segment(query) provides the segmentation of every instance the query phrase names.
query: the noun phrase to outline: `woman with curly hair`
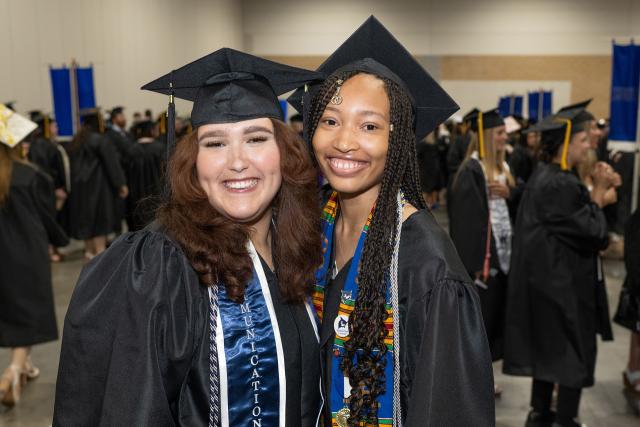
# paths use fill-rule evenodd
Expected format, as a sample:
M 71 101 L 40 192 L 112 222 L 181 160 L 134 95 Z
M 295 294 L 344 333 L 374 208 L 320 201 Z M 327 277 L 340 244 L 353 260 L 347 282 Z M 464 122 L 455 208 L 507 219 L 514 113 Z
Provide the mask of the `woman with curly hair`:
M 173 95 L 193 102 L 192 119 L 195 130 L 173 146 L 173 129 L 169 129 L 166 202 L 158 211 L 156 223 L 138 232 L 123 235 L 84 269 L 77 285 L 65 321 L 53 425 L 206 426 L 316 426 L 321 406 L 318 341 L 312 309 L 305 303 L 312 290 L 315 270 L 321 263 L 321 243 L 315 177 L 308 153 L 295 134 L 284 124 L 277 96 L 311 81 L 317 73 L 282 65 L 226 48 L 217 51 L 151 82 L 143 88 L 171 95 L 168 124 L 174 123 Z
M 323 413 L 325 426 L 399 425 L 412 426 L 489 426 L 494 424 L 491 360 L 476 292 L 450 240 L 426 208 L 420 191 L 415 144 L 458 108 L 453 101 L 380 23 L 372 16 L 318 69 L 328 75 L 323 83 L 293 95 L 294 106 L 304 106 L 306 140 L 312 145 L 315 159 L 333 190 L 324 207 L 323 224 L 324 264 L 317 274 L 314 305 L 322 323 L 320 337 L 326 405 Z

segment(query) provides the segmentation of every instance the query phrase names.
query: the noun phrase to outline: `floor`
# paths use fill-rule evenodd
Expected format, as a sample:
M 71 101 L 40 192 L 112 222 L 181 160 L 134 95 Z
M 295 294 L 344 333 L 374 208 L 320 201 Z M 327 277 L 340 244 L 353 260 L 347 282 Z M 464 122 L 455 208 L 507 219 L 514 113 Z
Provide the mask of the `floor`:
M 614 325 L 615 341 L 611 343 L 600 343 L 596 379 L 596 385 L 584 392 L 581 408 L 581 420 L 590 427 L 640 427 L 640 419 L 632 415 L 622 394 L 621 372 L 626 363 L 628 351 L 629 332 Z M 0 427 L 50 427 L 53 410 L 53 402 L 60 346 L 60 341 L 34 347 L 32 359 L 42 369 L 42 376 L 26 387 L 19 405 L 8 411 L 0 407 Z M 522 427 L 528 408 L 530 386 L 530 379 L 505 376 L 500 373 L 501 367 L 498 362 L 494 367 L 497 382 L 504 388 L 504 395 L 496 401 L 497 427 Z M 62 328 L 64 315 L 82 264 L 80 248 L 77 246 L 70 249 L 71 253 L 63 264 L 53 264 L 53 283 L 57 308 L 58 324 Z M 605 265 L 611 309 L 615 308 L 624 274 L 624 268 L 621 262 L 608 260 Z M 0 364 L 8 363 L 8 351 L 0 348 Z M 441 211 L 436 211 L 436 216 L 442 225 L 446 227 L 446 215 Z

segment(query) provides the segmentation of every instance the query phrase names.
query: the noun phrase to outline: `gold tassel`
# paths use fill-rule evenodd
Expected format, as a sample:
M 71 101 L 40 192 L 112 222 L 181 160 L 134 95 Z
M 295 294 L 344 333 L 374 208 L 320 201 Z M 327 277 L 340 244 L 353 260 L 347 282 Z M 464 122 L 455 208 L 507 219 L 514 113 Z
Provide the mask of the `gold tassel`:
M 49 140 L 51 136 L 50 133 L 50 123 L 49 118 L 46 114 L 44 117 L 44 125 L 43 123 L 44 130 L 43 128 L 44 138 L 48 140 Z
M 565 170 L 569 170 L 568 159 L 568 152 L 571 136 L 572 129 L 572 125 L 571 120 L 565 119 L 558 119 L 561 121 L 566 123 L 566 127 L 562 153 L 561 162 L 561 169 L 567 171 Z
M 483 159 L 485 156 L 484 137 L 483 133 L 484 129 L 483 122 L 483 113 L 479 111 L 477 120 L 478 122 L 478 135 L 479 155 L 479 159 Z

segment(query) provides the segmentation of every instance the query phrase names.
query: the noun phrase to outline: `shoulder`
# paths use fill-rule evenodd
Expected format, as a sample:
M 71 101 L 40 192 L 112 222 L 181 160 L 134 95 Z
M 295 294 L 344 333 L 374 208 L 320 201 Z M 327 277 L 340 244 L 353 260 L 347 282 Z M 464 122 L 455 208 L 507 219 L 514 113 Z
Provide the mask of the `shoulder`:
M 90 294 L 101 288 L 110 288 L 117 294 L 135 295 L 135 299 L 148 297 L 151 302 L 161 300 L 168 294 L 186 291 L 190 294 L 201 292 L 198 278 L 189 261 L 178 244 L 173 241 L 162 229 L 156 227 L 123 234 L 104 252 L 92 260 L 82 271 L 78 284 L 78 289 L 86 289 Z
M 443 228 L 438 224 L 432 214 L 425 210 L 418 210 L 407 219 L 403 224 L 400 245 L 400 251 L 399 270 L 411 271 L 411 277 L 416 273 L 426 274 L 428 280 L 422 285 L 431 286 L 443 280 L 469 282 L 469 278 L 464 267 L 450 238 Z

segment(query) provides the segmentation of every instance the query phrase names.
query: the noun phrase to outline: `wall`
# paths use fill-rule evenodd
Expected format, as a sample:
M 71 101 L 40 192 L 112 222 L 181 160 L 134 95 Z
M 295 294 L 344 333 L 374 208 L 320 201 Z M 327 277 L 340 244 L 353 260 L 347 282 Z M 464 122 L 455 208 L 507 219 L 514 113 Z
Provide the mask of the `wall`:
M 242 23 L 241 2 L 233 0 L 108 0 L 0 0 L 0 39 L 5 47 L 0 75 L 0 102 L 17 100 L 16 108 L 20 111 L 35 109 L 52 110 L 50 82 L 48 72 L 49 64 L 58 67 L 74 58 L 82 65 L 93 64 L 97 103 L 106 108 L 116 105 L 126 105 L 129 115 L 150 106 L 156 112 L 166 108 L 167 100 L 162 96 L 139 91 L 143 84 L 171 70 L 223 46 L 242 48 Z M 178 103 L 178 111 L 188 112 L 188 103 Z
M 243 11 L 245 48 L 257 54 L 270 55 L 286 62 L 302 65 L 318 64 L 356 29 L 371 13 L 375 14 L 416 57 L 435 78 L 442 82 L 464 111 L 474 106 L 495 106 L 500 95 L 542 88 L 555 90 L 554 107 L 594 97 L 590 109 L 598 116 L 608 116 L 611 73 L 611 45 L 613 37 L 625 42 L 640 33 L 640 0 L 569 0 L 561 1 L 499 0 L 395 1 L 377 0 L 344 2 L 336 0 L 289 2 L 285 0 L 245 0 Z

